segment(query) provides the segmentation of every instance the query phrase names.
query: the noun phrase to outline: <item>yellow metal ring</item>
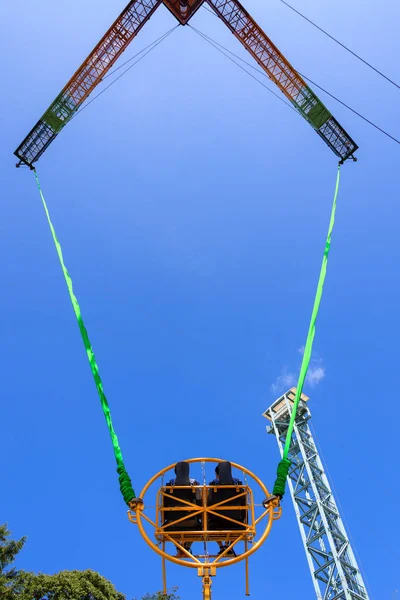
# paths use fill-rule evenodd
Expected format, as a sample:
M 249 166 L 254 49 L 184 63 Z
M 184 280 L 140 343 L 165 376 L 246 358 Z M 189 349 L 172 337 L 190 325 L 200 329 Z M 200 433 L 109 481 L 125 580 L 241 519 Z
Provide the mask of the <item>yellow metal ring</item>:
M 263 533 L 258 541 L 242 554 L 231 559 L 220 562 L 208 562 L 207 565 L 219 568 L 230 566 L 247 558 L 259 549 L 269 535 L 273 521 L 279 518 L 274 511 L 274 507 L 270 506 L 263 514 L 269 513 L 268 520 Z M 142 536 L 146 542 L 156 553 L 170 561 L 185 567 L 196 568 L 205 564 L 192 557 L 194 561 L 190 562 L 171 556 L 161 549 L 150 539 L 145 530 L 142 521 L 142 509 L 136 511 L 136 523 Z M 261 488 L 267 498 L 269 493 L 266 487 L 260 479 L 249 470 L 238 464 L 230 461 L 232 466 L 245 473 L 251 477 Z M 140 498 L 144 500 L 145 494 L 152 484 L 165 473 L 174 468 L 176 463 L 174 463 L 160 471 L 149 480 L 140 493 Z M 208 462 L 218 463 L 224 460 L 219 458 L 191 458 L 184 461 L 189 463 Z M 134 522 L 131 517 L 132 513 L 128 511 L 128 515 L 131 521 Z

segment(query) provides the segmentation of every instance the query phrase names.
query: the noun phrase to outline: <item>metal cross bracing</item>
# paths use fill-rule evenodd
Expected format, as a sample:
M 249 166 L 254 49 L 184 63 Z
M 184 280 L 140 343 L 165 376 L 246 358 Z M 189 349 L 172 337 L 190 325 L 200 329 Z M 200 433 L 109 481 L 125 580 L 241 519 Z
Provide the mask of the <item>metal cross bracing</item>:
M 288 484 L 316 594 L 318 600 L 368 600 L 369 597 L 348 538 L 334 496 L 326 475 L 308 423 L 312 415 L 307 405 L 308 397 L 302 394 L 297 413 L 288 457 L 292 462 L 288 477 Z M 286 435 L 295 397 L 296 389 L 292 388 L 272 404 L 263 414 L 271 423 L 267 428 L 267 433 L 275 434 L 282 457 Z
M 122 12 L 97 45 L 76 72 L 14 153 L 25 163 L 29 165 L 38 160 L 43 153 L 58 134 L 116 61 L 134 37 L 162 2 L 162 0 L 132 0 Z
M 358 147 L 302 78 L 237 0 L 132 0 L 123 11 L 100 41 L 16 150 L 15 154 L 21 162 L 31 166 L 36 162 L 98 84 L 159 6 L 163 3 L 182 25 L 186 25 L 203 3 L 208 4 L 215 13 L 237 38 L 296 109 L 309 123 L 337 156 L 342 160 L 352 158 Z
M 237 0 L 206 0 L 232 32 L 253 57 L 268 76 L 279 88 L 297 110 L 312 126 L 320 136 L 335 153 L 340 158 L 346 159 L 356 151 L 357 147 L 355 143 L 301 77 L 244 8 Z

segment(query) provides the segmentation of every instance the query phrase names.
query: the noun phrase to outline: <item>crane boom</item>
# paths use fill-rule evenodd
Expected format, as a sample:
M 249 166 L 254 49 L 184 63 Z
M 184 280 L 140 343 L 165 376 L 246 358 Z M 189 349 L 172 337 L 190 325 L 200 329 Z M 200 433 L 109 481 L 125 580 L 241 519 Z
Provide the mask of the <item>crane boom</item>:
M 162 0 L 132 0 L 122 12 L 94 49 L 89 55 L 17 149 L 14 154 L 24 163 L 30 166 L 39 158 L 61 130 L 68 122 L 79 107 L 90 94 L 162 2 Z
M 302 78 L 244 8 L 238 0 L 205 0 L 214 11 L 253 57 L 268 76 L 279 88 L 296 109 L 311 125 L 337 156 L 344 160 L 352 156 L 358 147 L 352 139 L 341 126 Z
M 182 25 L 186 24 L 204 2 L 208 4 L 250 53 L 267 75 L 279 88 L 296 109 L 310 124 L 336 155 L 343 160 L 353 156 L 358 147 L 352 139 L 291 65 L 237 0 L 132 0 L 123 11 L 97 45 L 26 137 L 14 153 L 21 162 L 31 167 L 39 158 L 105 75 L 160 4 L 164 4 Z

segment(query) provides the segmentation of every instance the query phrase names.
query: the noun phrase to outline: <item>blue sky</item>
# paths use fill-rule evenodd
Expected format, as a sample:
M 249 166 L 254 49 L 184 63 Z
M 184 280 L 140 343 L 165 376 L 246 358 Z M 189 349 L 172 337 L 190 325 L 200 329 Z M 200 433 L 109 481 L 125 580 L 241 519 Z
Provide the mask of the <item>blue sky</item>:
M 322 256 L 336 174 L 336 158 L 304 121 L 186 27 L 181 27 L 66 128 L 38 163 L 38 172 L 97 357 L 125 460 L 137 491 L 163 466 L 189 456 L 220 455 L 249 467 L 271 487 L 279 457 L 275 440 L 266 434 L 262 413 L 298 372 Z M 121 2 L 52 3 L 43 0 L 30 9 L 20 0 L 1 5 L 3 71 L 1 165 L 3 192 L 0 244 L 2 337 L 2 394 L 3 490 L 0 496 L 0 521 L 7 521 L 15 536 L 29 536 L 19 567 L 51 573 L 64 569 L 96 569 L 130 598 L 161 587 L 160 564 L 129 523 L 119 491 L 111 445 L 35 183 L 30 171 L 15 169 L 13 151 L 125 5 Z M 306 388 L 320 447 L 374 600 L 391 600 L 399 586 L 397 429 L 399 264 L 398 227 L 399 147 L 321 93 L 321 98 L 360 146 L 358 163 L 344 165 L 327 280 L 317 327 L 313 365 L 320 373 Z M 275 0 L 265 3 L 247 0 L 246 7 L 295 67 L 399 137 L 397 90 Z M 296 6 L 398 82 L 400 5 L 392 0 L 380 3 L 298 0 Z M 251 592 L 254 600 L 279 593 L 282 599 L 315 597 L 292 506 L 288 497 L 282 518 L 261 551 L 251 560 Z M 173 26 L 173 17 L 162 7 L 127 50 L 125 60 Z M 246 54 L 220 22 L 202 8 L 192 23 L 246 59 Z M 243 565 L 219 573 L 214 583 L 215 598 L 243 598 Z M 171 566 L 168 583 L 179 585 L 182 600 L 200 595 L 200 583 L 191 571 Z

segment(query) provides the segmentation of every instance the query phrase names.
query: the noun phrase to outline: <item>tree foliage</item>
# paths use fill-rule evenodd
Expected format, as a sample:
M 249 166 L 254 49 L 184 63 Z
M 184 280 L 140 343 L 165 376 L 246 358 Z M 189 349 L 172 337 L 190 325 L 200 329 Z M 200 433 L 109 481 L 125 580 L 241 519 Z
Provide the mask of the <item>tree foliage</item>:
M 95 571 L 89 570 L 83 571 L 62 571 L 53 575 L 26 573 L 21 574 L 22 583 L 19 595 L 17 600 L 126 600 L 126 596 L 116 590 L 113 584 Z M 180 600 L 175 594 L 175 589 L 171 593 L 163 594 L 161 591 L 154 594 L 148 594 L 141 599 L 143 600 Z
M 25 544 L 26 538 L 24 537 L 18 541 L 10 540 L 8 539 L 11 533 L 8 529 L 7 524 L 0 525 L 0 597 L 5 600 L 13 599 L 20 589 L 20 573 L 13 565 L 16 557 Z
M 146 594 L 143 598 L 142 596 L 142 600 L 180 600 L 178 596 L 176 594 L 177 588 L 171 588 L 173 589 L 165 594 L 162 592 L 158 592 L 154 594 Z
M 91 570 L 83 571 L 62 571 L 53 575 L 28 573 L 21 574 L 22 585 L 22 589 L 19 596 L 19 600 L 125 600 L 125 595 L 115 590 L 113 584 L 96 572 Z
M 0 600 L 126 600 L 126 596 L 116 590 L 113 584 L 98 573 L 92 570 L 78 571 L 62 571 L 52 575 L 31 573 L 16 569 L 13 564 L 17 555 L 24 546 L 26 538 L 22 538 L 18 541 L 9 540 L 10 532 L 6 525 L 0 525 Z M 166 594 L 158 592 L 144 596 L 141 600 L 179 600 L 175 588 Z

